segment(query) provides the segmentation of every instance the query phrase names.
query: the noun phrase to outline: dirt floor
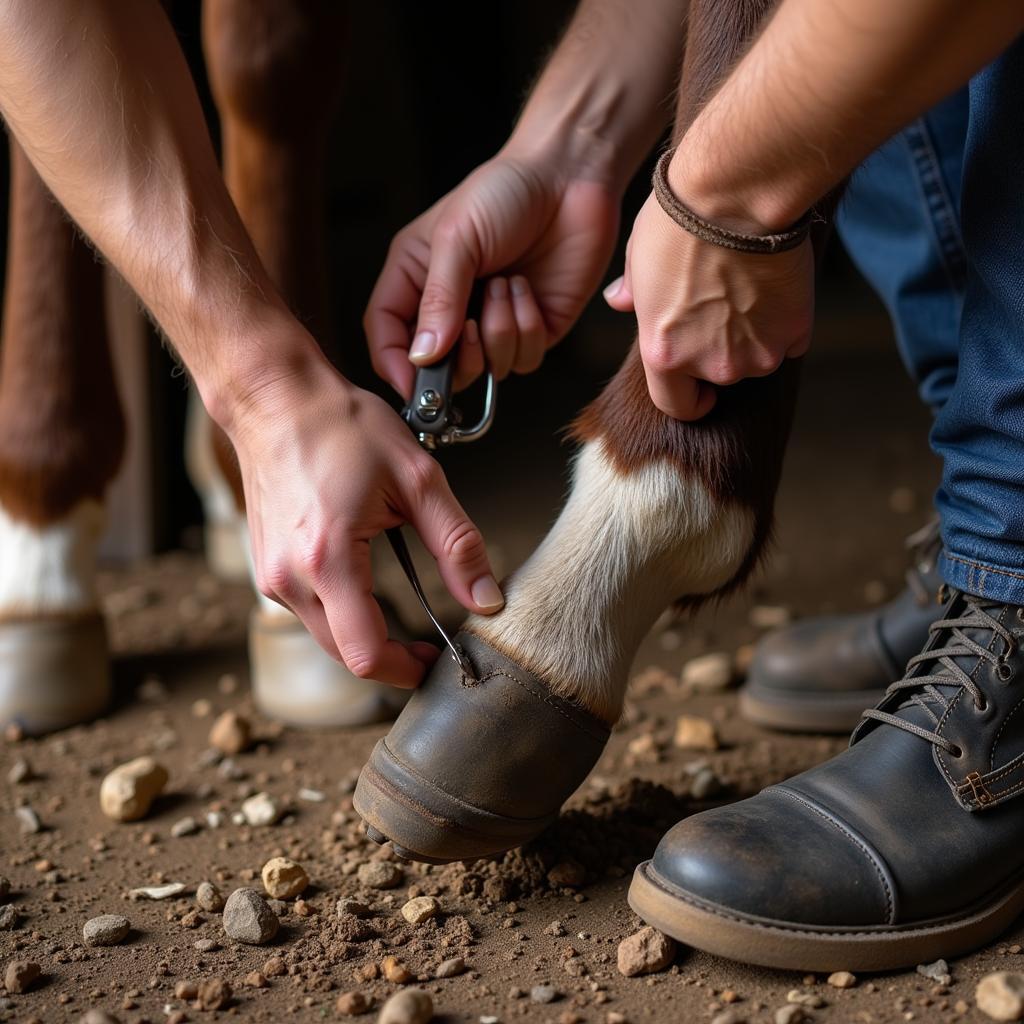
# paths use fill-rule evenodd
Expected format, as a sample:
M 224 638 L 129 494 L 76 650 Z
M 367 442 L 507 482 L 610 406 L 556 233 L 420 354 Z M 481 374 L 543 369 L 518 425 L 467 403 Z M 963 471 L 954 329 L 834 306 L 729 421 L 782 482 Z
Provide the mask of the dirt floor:
M 77 1021 L 89 1010 L 101 1008 L 122 1022 L 230 1019 L 260 1021 L 339 1019 L 338 996 L 359 990 L 373 1002 L 368 1019 L 399 984 L 380 976 L 382 961 L 392 955 L 431 993 L 438 1020 L 579 1022 L 708 1021 L 731 1009 L 733 1021 L 772 1021 L 792 990 L 811 995 L 810 1019 L 828 1021 L 979 1020 L 973 1001 L 975 982 L 988 971 L 1024 966 L 1019 928 L 990 949 L 953 963 L 948 987 L 912 971 L 866 978 L 842 991 L 815 977 L 757 970 L 682 948 L 669 971 L 628 979 L 616 970 L 616 946 L 640 924 L 624 903 L 630 873 L 674 821 L 712 802 L 742 797 L 841 750 L 843 738 L 773 736 L 738 719 L 734 691 L 692 696 L 679 681 L 684 663 L 710 651 L 741 660 L 768 621 L 877 602 L 901 587 L 904 562 L 900 539 L 925 520 L 937 470 L 924 445 L 927 424 L 891 352 L 872 342 L 870 359 L 841 343 L 811 361 L 780 505 L 776 558 L 746 595 L 689 623 L 662 622 L 642 646 L 628 710 L 599 766 L 547 836 L 499 862 L 441 868 L 402 864 L 400 884 L 390 892 L 364 889 L 356 876 L 360 864 L 390 856 L 364 839 L 349 797 L 357 771 L 384 727 L 309 734 L 261 721 L 248 696 L 243 630 L 251 599 L 245 587 L 217 583 L 195 555 L 175 555 L 103 577 L 117 658 L 118 704 L 104 720 L 38 741 L 9 736 L 0 746 L 0 873 L 10 879 L 17 926 L 0 934 L 0 966 L 17 958 L 39 963 L 43 977 L 27 994 L 0 996 L 0 1020 Z M 477 454 L 457 466 L 457 487 L 496 546 L 505 569 L 518 562 L 541 534 L 561 494 L 564 451 L 553 441 L 502 458 Z M 225 937 L 219 914 L 196 910 L 195 888 L 206 879 L 224 891 L 259 883 L 262 864 L 282 853 L 303 864 L 312 884 L 268 947 L 239 946 Z M 170 782 L 144 822 L 117 825 L 101 813 L 97 790 L 109 768 L 146 753 L 168 768 Z M 251 750 L 223 760 L 209 753 L 210 724 L 226 708 L 251 718 L 258 738 Z M 677 750 L 671 739 L 680 713 L 714 722 L 721 745 L 705 754 Z M 126 915 L 132 929 L 125 943 L 105 949 L 83 945 L 84 921 L 105 913 Z M 243 799 L 263 790 L 281 802 L 283 818 L 267 828 L 234 823 Z M 234 993 L 228 1008 L 212 1011 L 193 1005 L 188 985 L 216 978 L 229 982 Z M 436 895 L 442 914 L 420 925 L 406 924 L 399 911 L 410 894 Z M 181 882 L 186 890 L 162 901 L 129 898 L 130 889 Z M 43 829 L 25 835 L 14 809 L 25 804 L 37 811 Z M 335 907 L 342 896 L 364 901 L 369 915 L 338 917 Z M 465 971 L 438 980 L 440 962 L 462 957 Z M 393 566 L 384 575 L 412 611 Z M 535 986 L 551 986 L 552 1002 L 534 1001 Z M 179 836 L 177 823 L 194 818 L 199 830 Z M 530 472 L 530 500 L 522 499 L 523 472 Z

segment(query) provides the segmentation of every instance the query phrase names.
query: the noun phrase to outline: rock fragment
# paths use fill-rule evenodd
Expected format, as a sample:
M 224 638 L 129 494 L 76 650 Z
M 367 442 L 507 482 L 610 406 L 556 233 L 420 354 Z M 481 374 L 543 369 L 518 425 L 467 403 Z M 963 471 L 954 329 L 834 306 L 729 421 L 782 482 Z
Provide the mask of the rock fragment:
M 357 1016 L 366 1012 L 370 1007 L 370 1000 L 362 991 L 351 991 L 341 994 L 337 999 L 335 1005 L 336 1012 L 344 1016 Z
M 18 785 L 30 781 L 34 776 L 32 768 L 27 759 L 23 758 L 18 758 L 13 764 L 8 772 L 7 778 L 9 783 L 13 785 Z
M 103 813 L 113 820 L 125 822 L 140 820 L 147 815 L 154 800 L 163 789 L 169 778 L 165 768 L 149 757 L 141 757 L 116 767 L 104 778 L 100 788 L 100 803 Z
M 236 755 L 248 749 L 252 742 L 252 730 L 248 719 L 232 710 L 224 711 L 215 721 L 209 735 L 209 742 L 212 747 L 227 755 Z
M 178 838 L 188 836 L 197 833 L 200 829 L 199 823 L 194 817 L 188 816 L 175 822 L 171 827 L 170 832 L 172 836 Z
M 650 926 L 646 926 L 636 933 L 621 941 L 618 948 L 617 963 L 619 972 L 628 977 L 644 974 L 656 973 L 667 968 L 673 961 L 676 951 L 675 941 Z
M 1000 971 L 988 974 L 976 986 L 975 997 L 978 1008 L 991 1019 L 998 1021 L 1019 1021 L 1024 1019 L 1024 973 Z
M 233 993 L 230 984 L 222 978 L 211 978 L 200 984 L 198 991 L 198 1001 L 203 1010 L 220 1010 L 225 1008 L 230 1004 Z
M 584 884 L 586 877 L 586 871 L 582 864 L 575 861 L 568 860 L 556 864 L 547 874 L 547 878 L 550 884 L 557 887 L 578 888 Z
M 802 1024 L 813 1020 L 813 1018 L 804 1007 L 799 1004 L 787 1004 L 776 1011 L 774 1017 L 775 1024 Z
M 39 833 L 42 829 L 42 824 L 38 814 L 31 806 L 20 806 L 15 809 L 15 815 L 19 822 L 21 833 L 26 835 Z
M 530 991 L 530 998 L 532 1002 L 540 1004 L 548 1004 L 557 1000 L 560 996 L 559 991 L 553 986 L 549 984 L 541 984 L 533 987 Z
M 223 914 L 223 925 L 225 933 L 236 941 L 252 945 L 262 945 L 272 940 L 277 933 L 279 926 L 279 920 L 259 893 L 250 888 L 240 888 L 231 893 L 225 904 Z
M 209 881 L 203 881 L 197 888 L 195 900 L 200 908 L 211 913 L 218 913 L 223 910 L 225 901 L 219 889 Z
M 454 977 L 463 974 L 466 969 L 466 964 L 464 958 L 460 957 L 456 957 L 441 962 L 436 969 L 435 974 L 435 978 L 442 979 Z
M 277 822 L 281 814 L 281 810 L 278 804 L 271 795 L 265 792 L 260 792 L 246 799 L 241 806 L 241 812 L 246 823 L 253 827 L 264 827 L 272 825 Z
M 828 976 L 827 983 L 831 986 L 841 989 L 846 989 L 854 987 L 857 983 L 857 979 L 855 975 L 848 971 L 837 971 Z
M 693 692 L 705 693 L 722 691 L 729 687 L 733 679 L 733 661 L 730 655 L 715 651 L 692 659 L 684 665 L 681 675 L 681 681 L 684 687 Z
M 41 970 L 40 965 L 32 961 L 20 960 L 13 960 L 8 964 L 5 975 L 5 986 L 7 991 L 12 994 L 23 994 L 31 989 L 40 976 Z
M 78 1024 L 120 1024 L 119 1019 L 104 1011 L 97 1009 L 91 1009 L 84 1014 L 79 1020 Z
M 421 896 L 411 899 L 405 903 L 401 911 L 403 918 L 411 924 L 418 925 L 437 916 L 440 911 L 440 904 L 436 898 L 429 896 Z
M 264 887 L 269 896 L 276 899 L 288 899 L 298 896 L 307 888 L 309 881 L 307 873 L 300 864 L 286 857 L 275 857 L 268 861 L 262 868 L 261 876 Z
M 87 921 L 83 927 L 83 937 L 87 946 L 112 946 L 121 943 L 128 935 L 131 927 L 129 919 L 121 915 L 108 914 L 98 916 Z
M 175 882 L 157 886 L 147 886 L 130 890 L 128 895 L 132 899 L 140 899 L 163 900 L 177 895 L 185 891 L 186 887 L 185 883 Z
M 15 928 L 19 919 L 19 914 L 15 907 L 9 904 L 0 906 L 0 931 L 10 931 Z
M 918 965 L 916 969 L 917 973 L 941 985 L 949 985 L 952 979 L 948 963 L 942 958 L 931 963 Z
M 394 984 L 406 984 L 414 979 L 413 973 L 394 955 L 384 957 L 381 963 L 381 970 L 386 980 Z
M 718 749 L 719 743 L 714 725 L 708 720 L 696 716 L 682 715 L 677 719 L 674 736 L 674 745 L 681 749 L 712 751 Z
M 433 1004 L 429 993 L 419 989 L 409 989 L 396 993 L 387 1000 L 381 1010 L 377 1024 L 426 1024 L 433 1016 Z
M 368 888 L 382 890 L 392 889 L 399 885 L 403 878 L 403 872 L 398 866 L 388 861 L 371 861 L 358 866 L 357 877 L 360 884 Z

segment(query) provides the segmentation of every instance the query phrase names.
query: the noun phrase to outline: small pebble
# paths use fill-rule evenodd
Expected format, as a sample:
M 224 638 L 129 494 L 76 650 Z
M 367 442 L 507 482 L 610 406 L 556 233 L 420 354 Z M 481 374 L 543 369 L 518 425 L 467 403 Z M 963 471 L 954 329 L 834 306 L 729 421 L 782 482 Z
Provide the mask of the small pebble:
M 149 757 L 141 757 L 117 767 L 104 778 L 100 788 L 100 805 L 104 814 L 114 820 L 124 822 L 140 820 L 147 815 L 154 800 L 164 788 L 169 777 L 165 768 Z
M 672 962 L 675 956 L 676 948 L 675 942 L 667 936 L 648 925 L 620 942 L 617 954 L 617 964 L 619 972 L 628 977 L 659 972 L 666 969 Z
M 729 687 L 733 679 L 733 661 L 729 654 L 713 652 L 692 659 L 684 665 L 681 676 L 682 685 L 691 691 L 703 693 L 723 691 Z
M 437 916 L 440 910 L 440 903 L 432 896 L 420 896 L 409 900 L 402 908 L 401 912 L 406 921 L 414 925 L 418 925 Z
M 265 975 L 258 971 L 251 971 L 244 979 L 246 985 L 253 988 L 261 989 L 266 988 L 269 984 Z
M 364 903 L 356 899 L 345 897 L 341 897 L 336 901 L 335 911 L 336 915 L 340 917 L 350 914 L 356 917 L 361 917 L 369 913 L 369 907 Z
M 419 989 L 406 989 L 391 996 L 382 1007 L 377 1024 L 427 1024 L 433 1016 L 433 1004 L 429 993 Z
M 32 807 L 26 806 L 20 806 L 15 809 L 15 814 L 18 819 L 22 834 L 38 834 L 42 829 L 42 824 L 37 813 Z
M 541 984 L 533 987 L 530 991 L 530 998 L 532 1002 L 540 1004 L 548 1004 L 553 1002 L 558 999 L 561 995 L 555 987 L 548 984 Z
M 231 986 L 227 981 L 221 978 L 211 978 L 200 984 L 198 991 L 198 1001 L 203 1010 L 220 1010 L 225 1008 L 230 1004 L 233 993 Z
M 989 974 L 982 978 L 976 987 L 975 998 L 978 1008 L 991 1019 L 998 1021 L 1019 1021 L 1024 1019 L 1024 973 L 999 971 Z
M 831 974 L 828 978 L 827 983 L 835 988 L 844 989 L 848 989 L 854 987 L 857 982 L 856 976 L 850 972 L 846 971 L 839 971 Z
M 281 817 L 281 809 L 275 800 L 267 793 L 261 792 L 243 801 L 241 812 L 246 823 L 254 827 L 264 827 L 272 825 Z
M 30 781 L 33 777 L 33 771 L 30 764 L 26 758 L 19 758 L 14 762 L 7 775 L 8 782 L 13 785 L 18 785 Z
M 252 945 L 262 945 L 272 940 L 277 933 L 279 926 L 279 920 L 259 893 L 250 888 L 240 888 L 231 893 L 224 906 L 222 921 L 225 933 L 231 938 L 239 942 Z
M 185 891 L 187 887 L 184 883 L 175 882 L 163 885 L 142 887 L 130 890 L 128 896 L 133 899 L 140 899 L 163 900 L 177 895 Z
M 458 976 L 465 972 L 466 966 L 464 958 L 460 957 L 456 957 L 441 962 L 436 969 L 435 974 L 435 978 L 442 979 Z
M 97 1009 L 92 1009 L 88 1011 L 79 1019 L 78 1024 L 120 1024 L 119 1019 L 104 1011 Z
M 804 1007 L 798 1004 L 787 1004 L 776 1011 L 774 1017 L 775 1024 L 803 1024 L 814 1019 Z
M 0 931 L 10 931 L 15 928 L 19 919 L 19 914 L 15 907 L 9 904 L 0 906 Z
M 684 749 L 712 751 L 718 749 L 719 743 L 714 725 L 706 719 L 688 715 L 678 716 L 675 729 L 673 742 L 677 748 Z
M 386 980 L 395 984 L 406 984 L 413 980 L 413 975 L 403 963 L 396 956 L 386 956 L 381 963 L 381 970 Z
M 224 712 L 215 720 L 209 735 L 209 742 L 212 747 L 227 755 L 236 755 L 245 751 L 252 744 L 252 729 L 248 720 L 234 711 L 230 710 Z
M 24 960 L 13 960 L 8 963 L 5 975 L 5 982 L 6 990 L 12 994 L 22 994 L 30 990 L 38 979 L 41 973 L 41 968 L 37 963 Z
M 207 938 L 203 938 L 198 940 L 193 944 L 193 948 L 197 951 L 203 953 L 209 953 L 217 950 L 221 947 L 215 940 Z
M 204 881 L 197 886 L 195 901 L 200 908 L 211 913 L 218 913 L 224 909 L 224 898 L 219 889 L 209 881 Z
M 403 879 L 403 871 L 396 865 L 387 861 L 371 861 L 358 866 L 357 877 L 360 884 L 371 889 L 385 890 L 397 887 Z
M 351 991 L 339 995 L 335 1004 L 336 1013 L 346 1016 L 357 1016 L 367 1012 L 371 1004 L 369 999 L 362 991 Z
M 941 985 L 949 985 L 952 979 L 948 963 L 943 959 L 939 959 L 932 963 L 918 965 L 916 969 L 917 973 L 936 982 Z
M 269 896 L 276 899 L 288 899 L 298 896 L 307 888 L 309 881 L 306 871 L 300 864 L 286 857 L 275 857 L 268 861 L 262 868 L 261 876 L 264 887 Z
M 178 838 L 191 835 L 196 833 L 200 830 L 200 826 L 195 818 L 190 816 L 177 820 L 171 827 L 170 831 L 172 836 Z
M 131 926 L 128 918 L 120 915 L 106 914 L 88 920 L 83 927 L 83 935 L 86 945 L 93 946 L 112 946 L 121 943 L 129 934 Z

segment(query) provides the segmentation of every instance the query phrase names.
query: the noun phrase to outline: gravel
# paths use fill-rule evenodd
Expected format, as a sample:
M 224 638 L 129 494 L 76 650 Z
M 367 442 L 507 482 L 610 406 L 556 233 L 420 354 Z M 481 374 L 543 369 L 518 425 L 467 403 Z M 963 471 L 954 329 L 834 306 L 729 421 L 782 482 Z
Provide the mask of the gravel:
M 406 989 L 390 997 L 382 1008 L 378 1020 L 378 1024 L 427 1024 L 433 1016 L 433 1003 L 429 993 L 418 989 Z
M 620 942 L 617 955 L 617 964 L 619 972 L 628 977 L 659 972 L 667 968 L 675 958 L 676 944 L 672 939 L 648 925 Z

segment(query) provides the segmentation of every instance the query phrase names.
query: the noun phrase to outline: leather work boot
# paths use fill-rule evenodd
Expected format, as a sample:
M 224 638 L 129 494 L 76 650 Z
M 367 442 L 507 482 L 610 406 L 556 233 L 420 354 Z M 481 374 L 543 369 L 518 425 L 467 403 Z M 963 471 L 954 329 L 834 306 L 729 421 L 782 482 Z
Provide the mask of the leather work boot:
M 765 727 L 802 732 L 847 733 L 857 725 L 862 711 L 880 701 L 888 684 L 900 677 L 909 658 L 920 651 L 928 636 L 928 628 L 942 611 L 934 598 L 942 583 L 935 564 L 941 547 L 937 520 L 908 537 L 907 544 L 914 556 L 906 575 L 907 585 L 900 595 L 886 605 L 861 613 L 808 619 L 764 637 L 758 645 L 745 685 L 740 692 L 740 710 L 748 720 Z
M 708 952 L 760 965 L 805 971 L 887 970 L 960 955 L 997 937 L 1024 909 L 1024 719 L 1019 713 L 1024 679 L 1024 609 L 954 592 L 922 653 L 909 660 L 906 677 L 890 686 L 878 708 L 866 711 L 846 751 L 829 761 L 749 799 L 684 818 L 663 837 L 652 859 L 638 866 L 628 895 L 631 906 L 644 920 L 677 939 Z

